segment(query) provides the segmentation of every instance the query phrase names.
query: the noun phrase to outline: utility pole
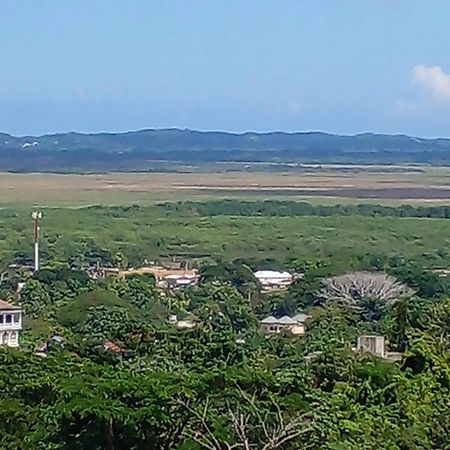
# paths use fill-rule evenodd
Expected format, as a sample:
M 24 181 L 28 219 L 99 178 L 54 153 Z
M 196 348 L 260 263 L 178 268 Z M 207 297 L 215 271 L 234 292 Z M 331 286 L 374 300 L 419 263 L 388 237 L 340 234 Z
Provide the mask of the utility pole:
M 32 217 L 34 225 L 34 271 L 37 272 L 39 271 L 39 238 L 40 226 L 39 222 L 42 217 L 42 212 L 40 211 L 35 211 L 32 213 Z

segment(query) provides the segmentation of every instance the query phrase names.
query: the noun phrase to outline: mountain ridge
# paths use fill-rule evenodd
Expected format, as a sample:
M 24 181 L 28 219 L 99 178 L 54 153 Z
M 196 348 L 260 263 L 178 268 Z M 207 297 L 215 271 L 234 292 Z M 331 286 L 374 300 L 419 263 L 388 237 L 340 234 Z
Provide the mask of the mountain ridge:
M 391 164 L 400 163 L 450 164 L 450 138 L 423 138 L 399 134 L 363 133 L 352 135 L 344 135 L 315 131 L 287 132 L 282 131 L 260 132 L 249 131 L 240 133 L 221 131 L 204 131 L 175 128 L 160 129 L 149 128 L 135 131 L 90 133 L 70 132 L 46 134 L 39 136 L 16 136 L 6 133 L 0 133 L 0 171 L 74 171 L 97 170 L 103 171 L 120 170 L 151 170 L 155 161 L 173 161 L 189 163 L 222 162 L 274 162 Z

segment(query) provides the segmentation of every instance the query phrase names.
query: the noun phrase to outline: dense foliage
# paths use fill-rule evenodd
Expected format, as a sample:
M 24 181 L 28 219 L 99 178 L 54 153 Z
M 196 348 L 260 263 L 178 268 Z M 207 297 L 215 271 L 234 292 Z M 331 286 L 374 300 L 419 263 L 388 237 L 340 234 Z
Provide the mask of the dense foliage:
M 318 205 L 313 205 L 307 202 L 265 200 L 265 201 L 220 200 L 206 202 L 192 202 L 188 201 L 175 203 L 167 202 L 160 206 L 167 211 L 186 215 L 211 216 L 220 216 L 224 215 L 239 216 L 274 216 L 278 217 L 299 216 L 314 216 L 325 217 L 337 215 L 352 216 L 357 215 L 375 217 L 406 217 L 429 218 L 450 218 L 450 206 L 414 206 L 407 204 L 399 206 L 389 206 L 376 204 Z
M 99 280 L 84 279 L 79 272 L 64 269 L 46 270 L 29 279 L 20 296 L 26 316 L 22 350 L 1 350 L 2 378 L 0 429 L 7 449 L 41 448 L 68 449 L 146 449 L 245 448 L 247 442 L 255 448 L 373 449 L 447 448 L 450 383 L 450 306 L 447 289 L 440 298 L 413 298 L 401 301 L 402 308 L 386 303 L 367 302 L 358 310 L 340 305 L 322 304 L 315 279 L 321 276 L 321 268 L 312 265 L 305 280 L 278 294 L 261 294 L 255 284 L 251 303 L 240 291 L 242 281 L 230 267 L 222 267 L 222 281 L 208 280 L 207 273 L 221 275 L 219 266 L 204 269 L 205 276 L 199 286 L 167 295 L 156 290 L 153 278 L 145 276 Z M 311 314 L 305 339 L 284 334 L 268 338 L 260 335 L 258 321 L 265 313 L 280 314 L 280 302 L 289 300 L 291 311 L 306 310 Z M 385 336 L 391 349 L 405 349 L 405 359 L 398 365 L 351 351 L 358 335 L 364 333 L 379 333 Z M 171 313 L 181 317 L 195 317 L 196 328 L 188 330 L 180 329 L 166 320 Z M 4 295 L 14 297 L 14 281 L 7 278 L 2 283 Z M 32 354 L 43 342 L 47 343 L 46 358 Z M 111 351 L 104 342 L 113 342 L 117 350 Z M 307 355 L 317 351 L 323 352 L 312 359 Z
M 0 447 L 8 450 L 37 449 L 99 450 L 202 449 L 252 449 L 405 450 L 450 449 L 450 298 L 450 279 L 410 256 L 355 248 L 340 254 L 340 264 L 333 262 L 334 254 L 325 242 L 320 253 L 307 257 L 304 244 L 262 253 L 250 251 L 254 236 L 246 234 L 250 222 L 217 222 L 213 219 L 183 216 L 173 212 L 153 217 L 153 227 L 145 226 L 149 212 L 158 209 L 134 208 L 98 208 L 64 212 L 53 210 L 46 218 L 45 268 L 34 275 L 22 268 L 3 269 L 0 284 L 0 297 L 22 305 L 25 317 L 20 350 L 0 348 Z M 95 263 L 123 266 L 156 255 L 146 250 L 165 247 L 164 236 L 156 237 L 172 220 L 182 225 L 197 223 L 196 237 L 207 248 L 217 233 L 229 229 L 242 239 L 236 243 L 247 248 L 235 259 L 225 252 L 200 260 L 200 280 L 198 286 L 172 290 L 159 289 L 152 275 L 90 277 L 85 269 Z M 307 313 L 305 337 L 295 336 L 287 330 L 272 336 L 262 334 L 259 321 L 269 315 L 279 316 Z M 264 292 L 252 272 L 257 269 L 285 269 L 298 273 L 300 278 L 286 290 Z M 397 363 L 352 349 L 361 334 L 384 335 L 388 350 L 403 353 Z M 322 295 L 331 280 L 349 280 L 360 290 L 344 289 L 346 301 L 332 293 Z M 2 227 L 20 232 L 24 217 L 4 209 Z M 397 229 L 406 237 L 409 219 L 384 218 L 390 222 L 364 222 Z M 246 218 L 261 227 L 260 219 L 271 220 L 272 227 L 280 227 L 279 220 L 292 220 L 292 228 L 300 218 Z M 190 230 L 186 228 L 173 248 L 182 248 Z M 286 229 L 277 228 L 278 242 L 284 242 Z M 266 249 L 273 242 L 264 229 Z M 179 326 L 180 321 L 193 323 L 192 328 Z M 144 245 L 158 238 L 159 247 Z M 430 236 L 431 246 L 442 246 Z M 421 236 L 416 229 L 415 246 Z M 142 237 L 151 230 L 149 241 Z M 422 256 L 423 262 L 437 261 Z M 347 217 L 355 223 L 362 218 Z M 107 217 L 112 226 L 103 226 Z M 69 224 L 77 217 L 76 228 Z M 442 250 L 440 262 L 447 258 Z M 356 265 L 365 272 L 353 271 Z M 118 238 L 109 241 L 112 232 Z
M 175 204 L 146 207 L 95 207 L 76 209 L 45 209 L 42 227 L 42 256 L 46 265 L 69 264 L 73 267 L 84 267 L 98 263 L 105 265 L 137 266 L 148 260 L 179 259 L 224 261 L 245 260 L 255 266 L 264 260 L 274 267 L 284 267 L 301 264 L 305 261 L 323 261 L 347 269 L 366 269 L 375 258 L 404 257 L 431 268 L 446 268 L 450 263 L 450 223 L 447 219 L 426 217 L 446 217 L 449 208 L 441 207 L 426 209 L 408 207 L 390 208 L 372 205 L 340 207 L 313 207 L 307 204 L 288 202 L 244 202 L 223 201 L 198 204 Z M 30 264 L 32 255 L 32 230 L 29 210 L 0 209 L 0 265 L 4 268 L 9 263 Z M 405 216 L 417 214 L 425 218 Z M 347 215 L 338 211 L 349 211 Z

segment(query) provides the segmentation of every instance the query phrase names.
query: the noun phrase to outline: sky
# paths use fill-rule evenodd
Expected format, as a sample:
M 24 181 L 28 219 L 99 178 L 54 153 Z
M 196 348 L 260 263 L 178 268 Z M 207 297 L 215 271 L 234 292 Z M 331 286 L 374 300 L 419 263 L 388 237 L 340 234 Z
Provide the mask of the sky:
M 0 131 L 18 135 L 71 131 L 93 132 L 175 127 L 205 130 L 247 131 L 296 131 L 317 130 L 347 134 L 366 132 L 399 133 L 429 137 L 450 135 L 450 0 L 69 0 L 0 0 Z

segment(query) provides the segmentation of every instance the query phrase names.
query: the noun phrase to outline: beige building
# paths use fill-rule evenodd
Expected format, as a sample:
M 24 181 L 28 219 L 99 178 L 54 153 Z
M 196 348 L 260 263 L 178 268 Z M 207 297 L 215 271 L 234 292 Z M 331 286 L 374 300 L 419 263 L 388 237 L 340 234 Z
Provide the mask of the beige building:
M 19 347 L 19 335 L 22 328 L 22 312 L 20 307 L 12 305 L 6 301 L 0 300 L 0 345 L 5 345 L 11 347 Z
M 156 280 L 156 286 L 161 289 L 168 288 L 177 288 L 197 285 L 199 278 L 198 270 L 194 269 L 168 268 L 160 266 L 149 266 L 135 269 L 123 270 L 118 272 L 118 275 L 124 277 L 139 274 L 149 274 L 154 276 Z
M 267 317 L 260 322 L 261 326 L 261 331 L 266 334 L 277 334 L 286 331 L 290 332 L 297 336 L 303 336 L 305 333 L 305 327 L 304 323 L 310 316 L 303 314 L 299 314 L 293 317 L 290 317 L 286 315 L 278 319 L 272 316 Z

